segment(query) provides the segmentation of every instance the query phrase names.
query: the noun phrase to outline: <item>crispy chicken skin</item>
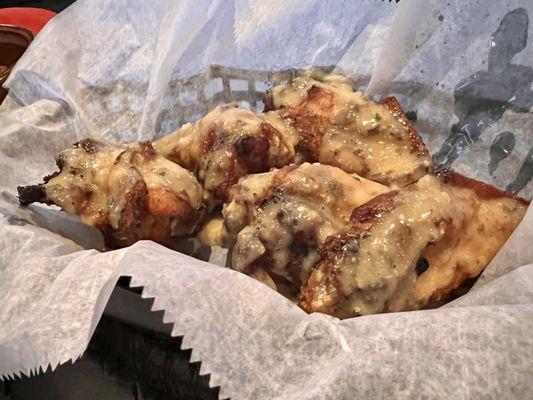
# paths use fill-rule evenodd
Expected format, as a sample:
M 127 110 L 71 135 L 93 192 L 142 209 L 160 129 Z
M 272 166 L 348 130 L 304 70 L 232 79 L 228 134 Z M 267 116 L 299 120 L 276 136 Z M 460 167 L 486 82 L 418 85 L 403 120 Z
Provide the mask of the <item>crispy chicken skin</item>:
M 201 219 L 205 208 L 203 199 L 204 191 L 192 173 L 157 154 L 149 142 L 143 142 L 117 147 L 91 139 L 87 139 L 75 144 L 74 148 L 62 151 L 56 159 L 60 171 L 45 178 L 42 184 L 18 188 L 20 205 L 27 205 L 33 202 L 57 205 L 69 213 L 79 215 L 84 222 L 101 230 L 109 247 L 120 247 L 129 245 L 141 239 L 151 239 L 165 244 L 171 236 L 179 236 L 192 233 Z
M 334 234 L 347 223 L 353 209 L 389 189 L 385 186 L 347 173 L 335 167 L 318 164 L 305 163 L 299 166 L 294 165 L 260 174 L 250 175 L 242 179 L 230 192 L 231 201 L 224 209 L 223 241 L 227 247 L 233 245 L 233 266 L 238 270 L 256 277 L 265 276 L 259 269 L 263 269 L 275 280 L 281 278 L 291 282 L 299 288 L 300 284 L 306 280 L 314 265 L 321 258 L 316 249 L 323 244 L 327 237 Z
M 87 138 L 56 156 L 59 171 L 47 176 L 41 184 L 18 188 L 20 204 L 26 206 L 34 202 L 56 205 L 101 231 L 109 248 L 126 246 L 144 238 L 166 244 L 172 236 L 195 235 L 205 245 L 232 248 L 232 267 L 251 276 L 292 299 L 308 312 L 321 312 L 342 318 L 378 313 L 420 309 L 450 298 L 450 293 L 482 272 L 522 219 L 528 203 L 488 185 L 447 170 L 433 171 L 428 150 L 393 96 L 377 103 L 356 92 L 344 77 L 314 71 L 273 88 L 265 97 L 265 113 L 259 114 L 233 106 L 217 107 L 198 121 L 157 140 L 116 146 Z
M 318 264 L 301 290 L 300 306 L 308 312 L 322 312 L 343 318 L 376 313 L 417 309 L 439 299 L 460 285 L 466 278 L 478 276 L 505 242 L 524 215 L 528 204 L 524 200 L 510 196 L 494 188 L 452 172 L 446 172 L 437 177 L 428 175 L 403 190 L 392 191 L 379 196 L 353 211 L 350 223 L 342 230 L 327 239 L 322 250 L 322 261 Z
M 212 194 L 215 202 L 226 202 L 230 188 L 243 176 L 250 173 L 266 172 L 273 167 L 281 167 L 294 161 L 295 154 L 294 149 L 295 140 L 284 126 L 284 122 L 275 116 L 258 115 L 250 111 L 232 106 L 216 108 L 193 125 L 187 124 L 177 131 L 158 140 L 153 143 L 157 152 L 172 161 L 194 172 L 207 191 Z
M 416 181 L 430 170 L 431 163 L 429 154 L 422 140 L 405 116 L 398 102 L 392 96 L 377 103 L 364 97 L 362 93 L 354 91 L 344 78 L 336 75 L 323 75 L 309 74 L 294 79 L 288 83 L 274 87 L 265 97 L 267 115 L 277 113 L 297 134 L 299 141 L 296 148 L 309 161 L 336 166 L 349 173 L 356 173 L 365 178 L 391 186 L 403 187 Z

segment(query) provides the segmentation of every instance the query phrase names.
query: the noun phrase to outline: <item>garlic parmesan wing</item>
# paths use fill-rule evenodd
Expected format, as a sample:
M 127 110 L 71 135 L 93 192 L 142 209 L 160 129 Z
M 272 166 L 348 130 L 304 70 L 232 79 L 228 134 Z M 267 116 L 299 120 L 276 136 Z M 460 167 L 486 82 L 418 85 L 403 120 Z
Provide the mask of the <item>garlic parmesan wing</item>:
M 419 309 L 434 300 L 438 300 L 460 285 L 466 278 L 478 276 L 505 242 L 524 215 L 527 205 L 523 200 L 515 198 L 489 186 L 453 173 L 440 177 L 426 176 L 404 190 L 388 192 L 355 209 L 346 228 L 327 239 L 323 251 L 323 257 L 301 290 L 300 306 L 308 312 L 322 312 L 342 318 L 384 312 Z
M 320 260 L 318 249 L 324 242 L 328 236 L 333 235 L 347 223 L 353 209 L 389 189 L 383 185 L 346 173 L 336 167 L 305 163 L 299 166 L 288 166 L 281 169 L 245 177 L 231 190 L 231 200 L 223 210 L 224 220 L 223 234 L 226 246 L 233 246 L 233 268 L 251 275 L 257 275 L 255 269 L 264 269 L 274 280 L 279 279 L 287 280 L 297 287 L 306 280 L 316 262 Z
M 377 104 L 356 91 L 341 76 L 331 75 L 316 77 L 308 74 L 294 79 L 286 84 L 277 86 L 265 97 L 267 115 L 276 114 L 281 118 L 285 119 L 298 136 L 297 150 L 309 161 L 336 166 L 349 173 L 356 173 L 365 178 L 391 186 L 402 187 L 415 182 L 430 170 L 431 163 L 429 154 L 422 140 L 405 116 L 398 102 L 392 96 Z
M 204 214 L 203 189 L 194 176 L 188 171 L 157 154 L 149 142 L 144 142 L 118 147 L 91 139 L 87 139 L 75 144 L 75 148 L 62 151 L 56 159 L 60 171 L 45 178 L 42 184 L 18 188 L 20 203 L 26 205 L 35 202 L 57 205 L 70 214 L 79 215 L 82 221 L 101 230 L 108 246 L 117 247 L 129 245 L 141 239 L 151 239 L 165 244 L 171 236 L 179 236 L 192 233 Z
M 522 219 L 528 207 L 528 202 L 519 197 L 513 196 L 494 187 L 459 174 L 449 170 L 441 171 L 438 175 L 446 190 L 453 200 L 456 207 L 464 217 L 460 230 L 457 234 L 458 238 L 453 247 L 447 247 L 446 240 L 427 248 L 421 255 L 421 260 L 429 266 L 426 272 L 420 275 L 415 284 L 415 296 L 423 302 L 444 300 L 450 291 L 459 287 L 466 279 L 477 277 L 489 263 L 506 241 Z
M 216 108 L 193 125 L 187 124 L 177 131 L 158 140 L 153 143 L 157 152 L 172 161 L 194 172 L 199 180 L 218 203 L 227 201 L 230 188 L 245 174 L 265 172 L 274 167 L 281 167 L 292 162 L 295 156 L 293 139 L 289 134 L 280 131 L 285 130 L 284 122 L 274 116 L 266 117 L 238 107 L 228 106 Z

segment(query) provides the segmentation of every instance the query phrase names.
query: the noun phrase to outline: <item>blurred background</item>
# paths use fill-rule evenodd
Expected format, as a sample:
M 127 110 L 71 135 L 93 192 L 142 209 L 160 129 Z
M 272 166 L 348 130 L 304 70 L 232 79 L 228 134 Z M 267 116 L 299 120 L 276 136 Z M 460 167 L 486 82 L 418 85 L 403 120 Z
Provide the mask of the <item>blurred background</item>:
M 14 7 L 29 7 L 44 8 L 52 11 L 58 13 L 67 7 L 75 1 L 75 0 L 19 0 L 4 0 L 0 2 L 1 8 Z

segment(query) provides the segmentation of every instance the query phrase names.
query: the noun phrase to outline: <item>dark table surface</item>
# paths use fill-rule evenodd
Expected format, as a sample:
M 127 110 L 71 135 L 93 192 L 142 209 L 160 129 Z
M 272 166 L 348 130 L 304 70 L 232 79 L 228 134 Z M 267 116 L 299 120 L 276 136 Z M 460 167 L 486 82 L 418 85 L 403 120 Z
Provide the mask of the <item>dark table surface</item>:
M 170 337 L 172 325 L 163 323 L 163 311 L 151 312 L 153 299 L 141 299 L 140 294 L 142 289 L 129 289 L 129 278 L 120 278 L 117 289 L 113 293 L 86 351 L 81 358 L 74 363 L 68 362 L 60 366 L 52 372 L 50 369 L 36 376 L 14 379 L 0 384 L 0 400 L 175 400 L 218 400 L 218 388 L 209 388 L 209 375 L 199 375 L 200 363 L 190 363 L 191 350 L 181 350 L 181 337 Z
M 67 7 L 76 0 L 2 0 L 0 3 L 0 8 L 15 7 L 31 7 L 42 8 L 50 10 L 58 13 Z

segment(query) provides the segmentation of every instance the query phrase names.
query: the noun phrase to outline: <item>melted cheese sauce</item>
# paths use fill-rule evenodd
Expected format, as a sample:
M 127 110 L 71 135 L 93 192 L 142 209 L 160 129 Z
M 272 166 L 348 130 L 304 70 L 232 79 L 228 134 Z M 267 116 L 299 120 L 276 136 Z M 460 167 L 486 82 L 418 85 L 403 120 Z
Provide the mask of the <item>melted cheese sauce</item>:
M 241 271 L 247 271 L 262 255 L 267 255 L 269 272 L 298 284 L 306 279 L 314 266 L 320 259 L 317 249 L 327 237 L 335 233 L 345 225 L 355 207 L 388 190 L 385 186 L 348 174 L 335 167 L 305 163 L 293 170 L 280 170 L 262 174 L 251 175 L 244 178 L 234 190 L 232 201 L 223 209 L 225 245 L 229 245 L 237 238 L 233 251 L 233 267 Z M 297 264 L 293 266 L 295 257 Z
M 222 235 L 223 225 L 224 221 L 222 215 L 217 215 L 209 220 L 202 228 L 198 233 L 197 237 L 202 244 L 208 246 L 222 246 Z
M 460 285 L 464 279 L 478 276 L 489 263 L 522 219 L 528 207 L 512 198 L 505 197 L 489 199 L 481 199 L 471 189 L 446 185 L 445 189 L 451 196 L 456 206 L 465 217 L 457 231 L 451 232 L 449 236 L 455 235 L 455 239 L 447 238 L 435 246 L 430 246 L 420 255 L 429 261 L 429 269 L 418 278 L 415 284 L 415 293 L 418 301 L 424 304 L 431 300 L 439 300 L 443 296 Z
M 401 193 L 396 201 L 396 207 L 390 212 L 385 214 L 361 239 L 348 242 L 343 248 L 337 259 L 336 275 L 340 290 L 347 299 L 343 307 L 348 309 L 354 315 L 372 314 L 387 310 L 394 311 L 412 307 L 414 282 L 416 278 L 415 266 L 421 252 L 429 244 L 438 241 L 445 234 L 447 222 L 452 217 L 454 209 L 452 199 L 441 187 L 440 183 L 436 178 L 428 176 L 421 179 L 414 190 Z
M 58 155 L 58 159 L 63 160 L 63 165 L 61 173 L 46 183 L 46 193 L 48 198 L 68 213 L 79 215 L 84 222 L 92 226 L 103 226 L 107 221 L 108 208 L 107 201 L 107 193 L 110 189 L 108 183 L 109 173 L 118 155 L 123 151 L 119 148 L 115 148 L 105 145 L 96 154 L 92 154 L 81 148 L 65 150 Z M 123 179 L 122 184 L 126 185 L 127 179 Z
M 177 131 L 158 140 L 153 143 L 157 152 L 174 162 L 194 172 L 207 191 L 214 193 L 217 187 L 223 182 L 233 177 L 235 181 L 247 171 L 235 171 L 235 152 L 234 145 L 240 138 L 260 135 L 262 124 L 269 124 L 284 134 L 272 134 L 267 138 L 269 145 L 267 157 L 267 163 L 269 167 L 280 167 L 294 160 L 295 154 L 294 150 L 295 136 L 284 121 L 272 115 L 259 115 L 247 110 L 230 106 L 217 107 L 194 125 L 188 124 Z
M 467 278 L 479 275 L 504 243 L 523 217 L 527 206 L 511 197 L 487 198 L 479 197 L 474 190 L 443 183 L 436 177 L 426 175 L 415 185 L 399 193 L 394 200 L 391 210 L 378 215 L 378 220 L 371 223 L 368 229 L 350 235 L 354 228 L 348 227 L 340 235 L 348 234 L 340 250 L 336 247 L 330 249 L 329 262 L 322 263 L 313 273 L 304 289 L 303 306 L 310 311 L 322 311 L 344 318 L 381 312 L 417 309 L 457 288 Z M 426 259 L 429 267 L 418 276 L 416 272 L 416 264 L 422 258 Z
M 296 108 L 308 100 L 308 91 L 313 85 L 334 94 L 334 103 L 332 111 L 326 111 L 325 117 L 329 118 L 330 125 L 323 134 L 318 156 L 318 162 L 336 166 L 347 172 L 353 172 L 372 180 L 387 184 L 395 184 L 402 186 L 413 182 L 426 173 L 430 165 L 429 157 L 422 152 L 412 152 L 412 146 L 408 132 L 402 122 L 384 106 L 365 98 L 362 93 L 353 91 L 352 87 L 339 76 L 323 77 L 322 83 L 307 75 L 293 80 L 290 84 L 277 86 L 272 90 L 275 108 Z
M 58 156 L 62 163 L 62 172 L 45 184 L 47 197 L 67 212 L 79 215 L 84 222 L 92 226 L 101 227 L 108 224 L 117 229 L 127 194 L 137 182 L 142 181 L 148 190 L 164 190 L 175 195 L 196 210 L 201 209 L 203 202 L 203 189 L 190 172 L 154 153 L 147 154 L 141 144 L 125 145 L 121 147 L 115 147 L 95 141 L 89 141 L 97 147 L 89 152 L 81 146 L 61 152 Z
M 274 105 L 276 109 L 283 108 L 294 108 L 298 106 L 307 99 L 307 92 L 312 86 L 322 84 L 332 89 L 336 89 L 342 92 L 353 92 L 353 87 L 344 76 L 340 75 L 326 73 L 316 69 L 303 76 L 293 79 L 289 83 L 275 86 L 272 90 Z

